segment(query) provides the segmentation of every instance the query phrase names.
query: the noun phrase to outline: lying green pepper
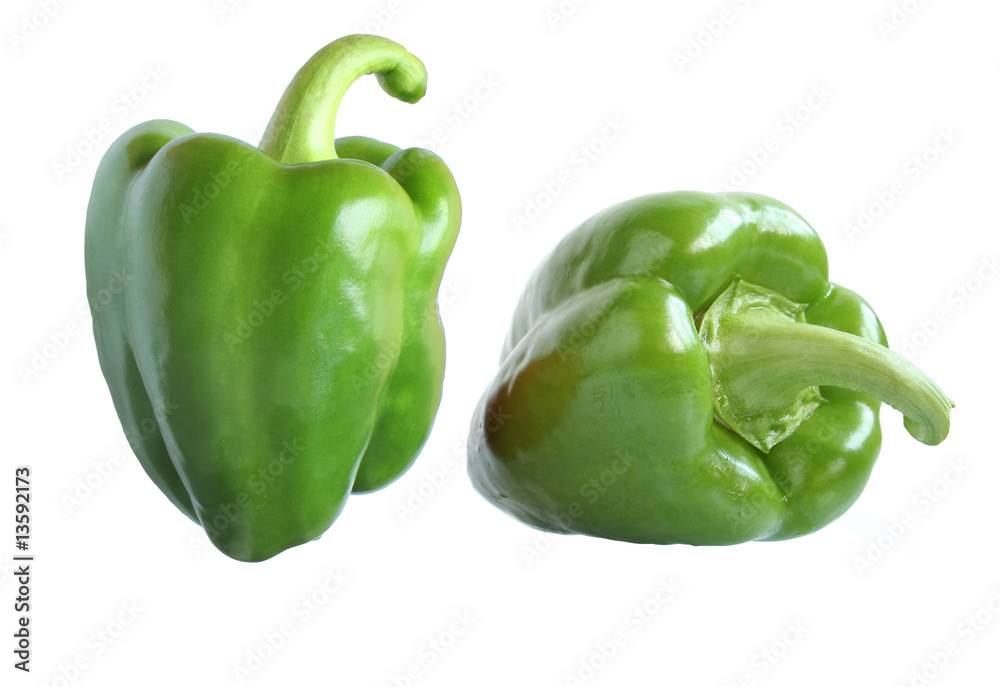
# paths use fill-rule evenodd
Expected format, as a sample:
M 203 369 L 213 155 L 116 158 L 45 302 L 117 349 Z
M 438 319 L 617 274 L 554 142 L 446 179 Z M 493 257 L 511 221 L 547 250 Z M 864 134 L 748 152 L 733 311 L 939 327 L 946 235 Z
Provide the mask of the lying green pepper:
M 500 508 L 535 527 L 555 532 L 578 533 L 632 542 L 718 545 L 790 538 L 813 532 L 845 513 L 863 491 L 880 449 L 879 400 L 901 410 L 909 433 L 924 444 L 937 444 L 947 436 L 952 403 L 924 373 L 888 349 L 882 326 L 869 305 L 853 292 L 828 281 L 826 252 L 816 233 L 797 212 L 771 198 L 743 193 L 713 194 L 682 192 L 652 195 L 621 203 L 586 221 L 564 239 L 533 274 L 516 308 L 499 371 L 475 412 L 468 449 L 470 477 L 478 491 Z
M 355 79 L 374 72 L 387 94 L 414 103 L 425 93 L 426 73 L 421 62 L 394 42 L 373 36 L 349 36 L 324 47 L 294 76 L 257 147 L 217 134 L 197 134 L 177 122 L 153 121 L 134 127 L 113 144 L 98 169 L 88 209 L 85 245 L 88 292 L 100 362 L 126 435 L 147 474 L 180 510 L 202 525 L 217 548 L 239 560 L 258 561 L 320 536 L 338 516 L 350 493 L 379 489 L 407 470 L 425 442 L 440 401 L 444 366 L 444 338 L 436 303 L 439 284 L 459 228 L 461 201 L 452 175 L 440 158 L 423 149 L 402 149 L 366 138 L 333 139 L 334 118 L 344 92 Z M 116 297 L 109 285 L 121 283 L 125 288 Z

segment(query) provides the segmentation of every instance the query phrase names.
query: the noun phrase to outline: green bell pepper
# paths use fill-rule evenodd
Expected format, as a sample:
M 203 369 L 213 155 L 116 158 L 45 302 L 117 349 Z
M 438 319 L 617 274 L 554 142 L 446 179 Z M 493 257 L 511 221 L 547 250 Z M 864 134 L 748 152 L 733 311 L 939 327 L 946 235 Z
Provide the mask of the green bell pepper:
M 564 238 L 532 275 L 516 308 L 498 372 L 474 414 L 468 448 L 470 476 L 477 490 L 501 509 L 539 529 L 635 542 L 722 545 L 754 540 L 780 540 L 811 533 L 842 515 L 863 491 L 880 449 L 880 399 L 903 412 L 908 432 L 924 444 L 937 444 L 947 436 L 951 402 L 928 377 L 888 349 L 882 326 L 869 305 L 858 294 L 828 281 L 826 251 L 814 230 L 794 210 L 772 199 L 754 194 L 681 192 L 651 195 L 624 202 L 594 216 Z
M 258 148 L 222 135 L 197 133 L 173 121 L 151 121 L 132 128 L 111 146 L 97 172 L 87 214 L 85 248 L 88 293 L 100 363 L 129 443 L 151 479 L 183 513 L 202 525 L 218 549 L 238 560 L 258 561 L 320 536 L 340 513 L 350 493 L 376 490 L 398 477 L 413 462 L 427 438 L 440 401 L 444 367 L 444 335 L 436 306 L 437 291 L 460 224 L 460 201 L 454 179 L 441 159 L 425 149 L 400 149 L 367 138 L 334 139 L 333 122 L 342 96 L 353 81 L 373 72 L 388 95 L 412 104 L 426 92 L 424 65 L 395 42 L 373 36 L 349 36 L 324 47 L 298 72 L 278 105 Z

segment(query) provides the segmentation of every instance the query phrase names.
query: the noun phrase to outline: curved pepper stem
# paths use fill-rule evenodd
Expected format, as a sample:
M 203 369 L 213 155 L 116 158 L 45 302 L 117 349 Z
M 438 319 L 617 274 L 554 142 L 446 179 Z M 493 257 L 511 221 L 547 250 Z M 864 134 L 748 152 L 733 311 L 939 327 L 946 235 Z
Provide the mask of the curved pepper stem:
M 385 93 L 405 102 L 414 103 L 422 98 L 426 90 L 427 73 L 421 61 L 392 40 L 372 35 L 353 35 L 336 40 L 320 50 L 300 69 L 287 88 L 268 124 L 259 146 L 260 150 L 282 164 L 291 165 L 337 158 L 334 142 L 334 122 L 342 97 L 353 82 L 367 74 L 375 74 Z
M 952 403 L 931 379 L 903 358 L 883 346 L 854 335 L 804 322 L 804 307 L 769 290 L 737 279 L 708 309 L 700 327 L 708 349 L 714 384 L 716 413 L 725 424 L 764 452 L 793 432 L 823 402 L 817 386 L 846 387 L 872 396 L 904 413 L 904 426 L 913 437 L 924 444 L 937 445 L 948 435 Z

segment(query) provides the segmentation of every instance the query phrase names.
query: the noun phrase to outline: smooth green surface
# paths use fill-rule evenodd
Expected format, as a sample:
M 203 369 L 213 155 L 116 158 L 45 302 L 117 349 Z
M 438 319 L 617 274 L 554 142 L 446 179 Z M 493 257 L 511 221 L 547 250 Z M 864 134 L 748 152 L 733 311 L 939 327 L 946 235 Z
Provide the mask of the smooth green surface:
M 903 411 L 910 434 L 931 445 L 946 437 L 951 403 L 923 373 L 887 349 L 884 332 L 874 312 L 856 293 L 828 282 L 826 252 L 816 233 L 795 211 L 773 199 L 753 194 L 680 192 L 645 196 L 608 208 L 568 234 L 532 275 L 515 312 L 499 370 L 474 413 L 468 449 L 470 477 L 478 491 L 503 510 L 540 529 L 648 543 L 731 544 L 752 540 L 783 539 L 814 532 L 846 512 L 864 488 L 880 449 L 879 397 Z
M 436 303 L 437 291 L 460 224 L 460 201 L 454 181 L 445 164 L 428 150 L 398 148 L 362 137 L 332 141 L 333 119 L 344 90 L 361 74 L 377 72 L 387 92 L 410 102 L 420 98 L 426 76 L 419 61 L 394 42 L 371 36 L 350 36 L 322 49 L 296 76 L 276 110 L 259 149 L 219 134 L 196 134 L 177 122 L 151 121 L 132 128 L 113 144 L 98 169 L 88 210 L 85 248 L 88 289 L 100 362 L 126 435 L 147 473 L 176 506 L 204 527 L 216 547 L 235 559 L 255 562 L 320 536 L 337 517 L 351 492 L 376 490 L 398 477 L 412 463 L 426 440 L 440 401 L 444 364 L 444 338 Z M 119 281 L 125 287 L 105 297 Z

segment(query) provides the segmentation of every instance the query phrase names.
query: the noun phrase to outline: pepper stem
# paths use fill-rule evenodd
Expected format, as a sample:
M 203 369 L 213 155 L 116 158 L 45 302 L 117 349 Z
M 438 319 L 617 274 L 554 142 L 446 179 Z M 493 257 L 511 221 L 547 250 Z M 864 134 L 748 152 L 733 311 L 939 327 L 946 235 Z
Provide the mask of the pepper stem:
M 281 164 L 291 165 L 337 158 L 334 142 L 334 121 L 343 95 L 353 82 L 366 74 L 376 74 L 380 85 L 386 93 L 404 102 L 415 103 L 425 94 L 427 75 L 423 64 L 400 45 L 388 39 L 372 35 L 352 35 L 334 41 L 315 54 L 297 73 L 285 91 L 269 122 L 258 148 Z
M 934 446 L 948 436 L 951 402 L 931 379 L 909 362 L 887 348 L 855 335 L 804 322 L 804 308 L 767 289 L 736 280 L 708 310 L 700 328 L 708 349 L 713 378 L 717 415 L 733 430 L 765 452 L 792 433 L 823 402 L 817 386 L 841 387 L 869 394 L 904 414 L 904 426 L 917 441 Z

